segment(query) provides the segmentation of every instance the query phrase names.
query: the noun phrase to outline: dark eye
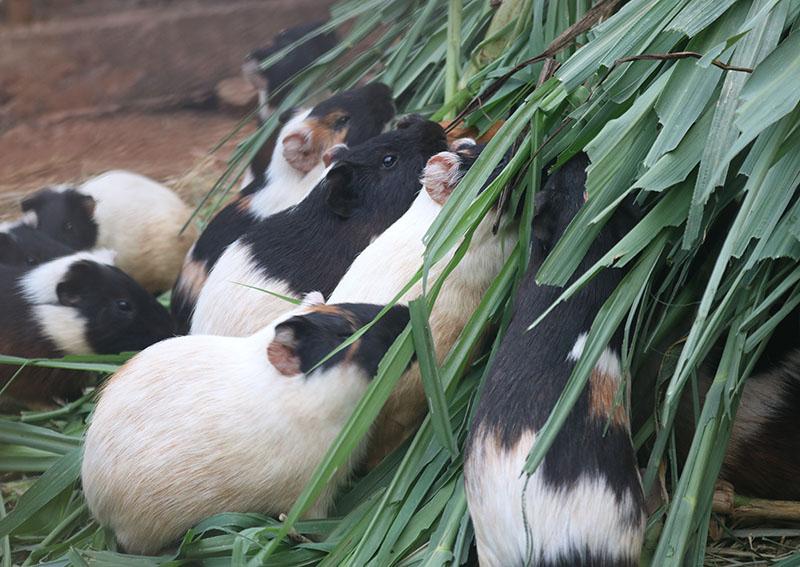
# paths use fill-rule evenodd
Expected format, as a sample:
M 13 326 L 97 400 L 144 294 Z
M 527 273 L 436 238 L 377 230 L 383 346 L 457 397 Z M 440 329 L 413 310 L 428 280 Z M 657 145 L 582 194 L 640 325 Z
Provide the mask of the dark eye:
M 71 222 L 69 221 L 65 221 L 63 227 L 64 230 L 68 232 L 70 232 L 73 230 L 73 226 Z
M 25 260 L 27 265 L 32 266 L 37 264 L 37 259 L 31 256 L 27 256 Z
M 392 154 L 384 155 L 382 162 L 383 168 L 388 169 L 392 168 L 396 164 L 397 156 Z
M 346 115 L 341 115 L 334 123 L 334 129 L 341 129 L 348 124 L 350 120 L 350 116 Z
M 126 300 L 121 299 L 116 301 L 116 305 L 119 310 L 124 312 L 128 312 L 132 310 L 131 304 Z

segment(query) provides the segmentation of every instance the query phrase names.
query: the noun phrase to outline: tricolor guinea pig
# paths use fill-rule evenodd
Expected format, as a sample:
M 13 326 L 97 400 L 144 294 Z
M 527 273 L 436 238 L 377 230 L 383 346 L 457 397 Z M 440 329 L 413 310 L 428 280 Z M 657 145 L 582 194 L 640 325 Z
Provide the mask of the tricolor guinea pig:
M 584 203 L 587 157 L 582 155 L 572 159 L 551 175 L 537 197 L 530 265 L 517 291 L 512 319 L 487 376 L 465 447 L 464 473 L 469 510 L 474 526 L 480 564 L 488 566 L 527 565 L 607 566 L 638 566 L 645 525 L 644 500 L 624 405 L 614 404 L 621 382 L 621 333 L 617 333 L 599 358 L 588 383 L 544 459 L 532 476 L 523 474 L 524 463 L 585 346 L 588 331 L 602 305 L 621 281 L 620 269 L 605 269 L 567 301 L 561 304 L 531 331 L 527 328 L 554 303 L 564 288 L 538 285 L 535 278 L 541 263 Z M 606 223 L 580 264 L 572 281 L 596 263 L 636 223 L 634 212 L 622 204 Z
M 394 306 L 356 342 L 316 368 L 318 363 L 358 329 L 375 318 L 382 306 L 359 304 L 325 305 L 318 293 L 318 298 L 249 337 L 187 336 L 166 341 L 143 351 L 117 372 L 102 388 L 86 437 L 82 469 L 83 490 L 91 512 L 101 525 L 111 528 L 125 551 L 150 555 L 172 543 L 203 518 L 220 512 L 257 512 L 276 516 L 289 511 L 366 391 L 382 357 L 409 321 L 407 307 Z M 307 518 L 325 518 L 336 493 L 345 484 L 364 450 L 357 447 L 349 463 L 336 471 L 316 503 L 304 513 Z
M 261 69 L 261 63 L 270 56 L 287 47 L 322 26 L 325 22 L 318 21 L 300 25 L 283 30 L 276 35 L 270 45 L 253 51 L 247 57 L 242 67 L 243 75 L 259 93 L 259 118 L 264 122 L 286 96 L 286 89 L 280 89 L 287 81 L 313 63 L 321 56 L 335 47 L 338 41 L 334 32 L 321 33 L 310 38 L 291 50 L 277 62 L 265 69 Z
M 45 261 L 75 253 L 74 249 L 50 237 L 45 233 L 31 226 L 24 219 L 16 222 L 0 224 L 0 264 L 20 266 L 32 266 L 40 264 Z
M 186 333 L 197 296 L 209 273 L 225 249 L 260 220 L 302 201 L 322 178 L 331 158 L 325 154 L 340 144 L 357 145 L 379 134 L 394 115 L 394 106 L 390 89 L 383 84 L 375 83 L 334 95 L 311 109 L 295 110 L 281 130 L 267 173 L 243 189 L 234 201 L 219 212 L 211 221 L 185 258 L 183 268 L 173 290 L 172 310 L 180 331 Z
M 403 121 L 397 130 L 382 134 L 358 146 L 337 152 L 336 161 L 325 177 L 300 204 L 258 222 L 224 252 L 212 270 L 198 297 L 191 324 L 191 333 L 242 336 L 251 334 L 290 309 L 292 304 L 263 290 L 297 298 L 310 291 L 331 292 L 355 258 L 366 246 L 408 210 L 420 188 L 419 177 L 429 157 L 447 148 L 443 129 L 438 124 L 415 117 Z
M 123 272 L 112 265 L 113 253 L 109 251 L 77 253 L 50 261 L 32 268 L 16 266 L 0 266 L 0 284 L 7 292 L 3 295 L 0 325 L 0 353 L 28 358 L 57 357 L 68 355 L 108 354 L 139 350 L 173 335 L 173 325 L 168 312 L 154 297 Z M 82 383 L 75 373 L 43 368 L 27 367 L 14 381 L 7 392 L 10 396 L 22 400 L 34 400 L 77 393 Z M 18 369 L 0 365 L 0 383 L 6 383 Z
M 755 373 L 744 381 L 739 406 L 735 415 L 719 478 L 732 484 L 737 494 L 759 498 L 791 501 L 800 499 L 800 486 L 797 481 L 800 476 L 800 421 L 797 416 L 800 405 L 800 334 L 796 320 L 779 326 L 758 363 Z M 713 380 L 713 372 L 703 366 L 698 372 L 698 387 L 699 407 L 694 407 L 692 389 L 687 384 L 675 420 L 675 438 L 679 459 L 686 460 L 694 436 L 696 416 L 700 415 L 708 391 Z M 774 343 L 785 341 L 794 345 L 781 354 L 771 348 Z M 775 336 L 779 333 L 787 333 L 782 336 Z
M 125 171 L 110 171 L 75 187 L 64 186 L 43 189 L 24 199 L 21 206 L 31 220 L 31 224 L 51 237 L 77 250 L 99 247 L 113 250 L 117 253 L 116 266 L 128 273 L 146 289 L 153 293 L 169 290 L 178 274 L 187 251 L 196 237 L 196 229 L 191 225 L 181 234 L 181 229 L 191 215 L 191 209 L 170 189 L 143 176 Z
M 454 141 L 450 151 L 436 154 L 427 163 L 422 178 L 423 188 L 409 210 L 360 254 L 331 294 L 331 302 L 359 301 L 387 303 L 395 297 L 422 266 L 424 249 L 423 238 L 463 176 L 469 169 L 485 146 L 476 145 L 470 138 Z M 457 266 L 447 277 L 430 314 L 429 320 L 438 362 L 442 362 L 513 249 L 518 231 L 514 222 L 507 222 L 495 235 L 491 229 L 495 214 L 488 214 L 474 231 L 468 250 Z M 421 422 L 428 407 L 418 367 L 415 363 L 399 382 L 377 419 L 371 435 L 367 464 L 372 468 L 406 439 Z M 452 252 L 434 266 L 429 275 L 429 281 L 434 282 L 452 257 Z M 406 302 L 422 294 L 422 282 L 418 281 L 400 300 Z M 506 164 L 504 159 L 490 178 L 490 182 Z

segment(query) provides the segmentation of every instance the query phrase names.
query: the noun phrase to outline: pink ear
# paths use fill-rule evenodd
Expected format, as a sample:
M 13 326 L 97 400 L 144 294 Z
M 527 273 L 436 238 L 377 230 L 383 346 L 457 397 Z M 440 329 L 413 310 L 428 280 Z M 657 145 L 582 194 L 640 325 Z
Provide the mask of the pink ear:
M 440 205 L 444 205 L 451 193 L 459 178 L 459 169 L 460 159 L 458 155 L 450 152 L 440 152 L 429 159 L 423 173 L 422 182 L 431 199 Z
M 293 331 L 289 328 L 279 328 L 276 329 L 276 333 L 274 338 L 267 348 L 267 356 L 269 361 L 279 373 L 285 376 L 293 376 L 301 373 L 300 366 L 300 360 L 295 354 L 296 340 Z
M 327 150 L 323 155 L 323 162 L 326 168 L 330 166 L 336 158 L 336 154 L 341 151 L 349 149 L 347 145 L 342 143 L 343 144 L 337 144 Z
M 282 154 L 284 158 L 290 166 L 304 174 L 310 172 L 320 160 L 319 154 L 315 152 L 311 128 L 302 127 L 289 134 L 282 139 Z

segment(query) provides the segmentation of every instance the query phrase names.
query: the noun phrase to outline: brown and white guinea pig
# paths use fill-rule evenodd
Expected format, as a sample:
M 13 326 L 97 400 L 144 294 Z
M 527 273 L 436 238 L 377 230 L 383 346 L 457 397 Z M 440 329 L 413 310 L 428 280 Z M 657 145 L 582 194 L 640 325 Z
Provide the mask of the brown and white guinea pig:
M 330 294 L 357 255 L 375 238 L 407 211 L 420 189 L 419 177 L 429 157 L 447 148 L 443 129 L 437 124 L 418 117 L 411 117 L 401 123 L 397 130 L 382 134 L 358 146 L 336 152 L 336 162 L 307 198 L 296 206 L 259 221 L 225 251 L 212 270 L 198 297 L 191 324 L 191 334 L 246 336 L 263 327 L 291 308 L 291 304 L 263 290 L 298 298 L 305 293 L 316 290 Z
M 191 315 L 200 290 L 212 268 L 226 248 L 260 220 L 302 201 L 323 177 L 327 166 L 325 153 L 342 143 L 352 146 L 362 143 L 379 134 L 395 114 L 391 90 L 380 82 L 334 95 L 310 109 L 297 110 L 283 127 L 267 172 L 254 181 L 214 217 L 188 253 L 172 294 L 172 311 L 180 332 L 188 332 Z
M 331 294 L 331 302 L 359 301 L 387 303 L 395 297 L 422 266 L 424 247 L 423 238 L 458 183 L 474 162 L 485 146 L 478 146 L 471 138 L 454 141 L 451 148 L 457 151 L 440 152 L 429 159 L 422 177 L 424 190 L 420 192 L 409 210 L 361 253 Z M 506 223 L 495 236 L 491 227 L 495 216 L 490 214 L 476 228 L 467 252 L 445 282 L 432 309 L 429 321 L 439 363 L 447 354 L 511 252 L 518 231 L 513 222 Z M 421 422 L 427 410 L 426 399 L 417 364 L 409 369 L 387 401 L 372 430 L 367 465 L 372 468 L 406 439 Z M 422 294 L 422 282 L 418 281 L 400 301 L 406 302 Z M 448 257 L 443 259 L 430 271 L 429 280 L 435 281 L 449 261 Z M 504 160 L 496 169 L 492 178 L 506 165 Z
M 33 226 L 55 239 L 75 249 L 104 248 L 114 250 L 117 254 L 116 265 L 129 274 L 146 289 L 153 293 L 169 290 L 178 274 L 187 251 L 198 234 L 192 224 L 181 234 L 181 229 L 191 215 L 191 209 L 170 189 L 146 177 L 126 171 L 110 171 L 75 187 L 65 186 L 43 189 L 24 199 L 21 205 Z
M 617 333 L 599 358 L 587 385 L 541 465 L 529 479 L 523 472 L 524 463 L 584 348 L 587 334 L 599 310 L 623 277 L 618 269 L 605 269 L 566 302 L 561 304 L 530 332 L 527 327 L 552 305 L 564 288 L 538 285 L 534 277 L 544 258 L 584 203 L 586 155 L 576 156 L 549 177 L 537 199 L 530 265 L 516 294 L 513 317 L 488 374 L 467 439 L 464 472 L 468 504 L 474 527 L 480 564 L 487 566 L 513 565 L 619 567 L 638 565 L 645 527 L 644 501 L 625 408 L 614 403 L 621 381 L 621 333 Z M 583 273 L 635 225 L 635 216 L 624 205 L 615 212 L 597 236 L 572 279 Z
M 169 545 L 204 517 L 223 512 L 258 512 L 275 516 L 289 511 L 365 392 L 384 354 L 409 321 L 407 307 L 394 306 L 355 343 L 316 368 L 317 363 L 378 314 L 382 306 L 362 304 L 324 305 L 320 294 L 309 294 L 313 298 L 287 316 L 248 337 L 188 336 L 168 340 L 143 351 L 117 372 L 102 388 L 86 437 L 82 469 L 83 490 L 91 512 L 100 524 L 112 529 L 122 547 L 131 553 L 152 554 Z M 305 512 L 305 517 L 325 518 L 337 491 L 346 483 L 364 448 L 356 448 L 348 464 L 338 469 L 315 504 Z
M 0 224 L 0 264 L 22 266 L 32 266 L 40 264 L 45 261 L 74 253 L 75 250 L 27 224 L 24 219 L 13 222 Z
M 261 69 L 261 63 L 266 59 L 324 25 L 325 21 L 316 21 L 285 29 L 277 34 L 270 45 L 253 51 L 248 55 L 242 67 L 243 75 L 259 93 L 259 104 L 258 115 L 262 122 L 270 116 L 286 96 L 286 90 L 280 88 L 291 78 L 313 63 L 321 56 L 335 47 L 338 42 L 335 32 L 321 33 L 310 38 L 291 50 L 277 62 L 265 69 Z
M 6 291 L 0 304 L 3 315 L 0 321 L 0 353 L 28 358 L 57 357 L 70 355 L 108 354 L 139 350 L 173 335 L 173 325 L 168 312 L 155 298 L 121 270 L 113 266 L 113 251 L 80 252 L 53 260 L 32 268 L 13 266 L 0 266 L 0 286 Z M 69 395 L 79 392 L 80 384 L 76 374 L 43 368 L 27 367 L 8 389 L 8 395 L 21 400 L 40 400 L 47 397 Z M 17 370 L 14 366 L 0 366 L 0 383 L 5 384 Z

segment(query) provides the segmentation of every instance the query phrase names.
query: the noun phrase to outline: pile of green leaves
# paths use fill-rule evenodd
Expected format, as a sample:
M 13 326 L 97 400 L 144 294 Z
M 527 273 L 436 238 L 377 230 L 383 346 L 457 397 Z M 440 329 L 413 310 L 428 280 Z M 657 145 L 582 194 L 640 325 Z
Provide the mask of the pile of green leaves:
M 506 120 L 430 230 L 421 278 L 453 249 L 452 267 L 462 258 L 473 230 L 502 195 L 521 205 L 520 241 L 441 367 L 436 364 L 426 323 L 443 275 L 412 308 L 412 323 L 386 355 L 376 379 L 294 508 L 281 521 L 253 514 L 226 514 L 207 519 L 186 535 L 177 552 L 153 559 L 116 554 L 112 537 L 90 519 L 78 487 L 80 439 L 92 402 L 88 397 L 54 412 L 4 416 L 0 423 L 0 468 L 12 479 L 2 493 L 15 507 L 0 523 L 4 564 L 26 557 L 29 563 L 148 565 L 189 563 L 251 565 L 441 565 L 465 562 L 473 537 L 462 483 L 461 452 L 482 379 L 510 317 L 510 299 L 527 264 L 534 199 L 545 163 L 556 167 L 581 150 L 589 153 L 588 200 L 538 273 L 539 282 L 564 286 L 608 216 L 625 197 L 634 194 L 645 213 L 637 226 L 563 293 L 565 298 L 603 269 L 627 268 L 626 276 L 594 322 L 583 354 L 525 467 L 531 472 L 541 461 L 611 334 L 621 325 L 625 332 L 624 366 L 631 371 L 637 419 L 633 438 L 645 463 L 645 489 L 664 483 L 670 499 L 650 518 L 645 562 L 656 566 L 703 564 L 713 491 L 743 383 L 777 325 L 800 304 L 800 106 L 800 4 L 791 0 L 608 0 L 504 0 L 496 9 L 486 0 L 343 0 L 332 9 L 331 29 L 350 23 L 342 43 L 292 80 L 284 109 L 328 90 L 345 90 L 369 75 L 392 86 L 401 110 L 444 119 L 466 109 L 465 124 L 483 131 L 501 119 Z M 365 434 L 415 351 L 419 359 L 431 412 L 415 436 L 338 499 L 335 518 L 317 521 L 299 520 L 326 481 Z M 706 402 L 698 407 L 698 428 L 684 469 L 677 466 L 672 435 L 677 403 L 685 387 L 693 388 L 697 369 L 715 344 L 724 346 Z M 260 145 L 277 127 L 272 118 L 231 156 L 229 169 L 208 196 L 219 203 Z M 479 194 L 479 189 L 512 144 L 517 151 L 499 177 Z M 674 342 L 674 361 L 653 373 L 651 359 Z M 480 342 L 487 329 L 493 341 Z

